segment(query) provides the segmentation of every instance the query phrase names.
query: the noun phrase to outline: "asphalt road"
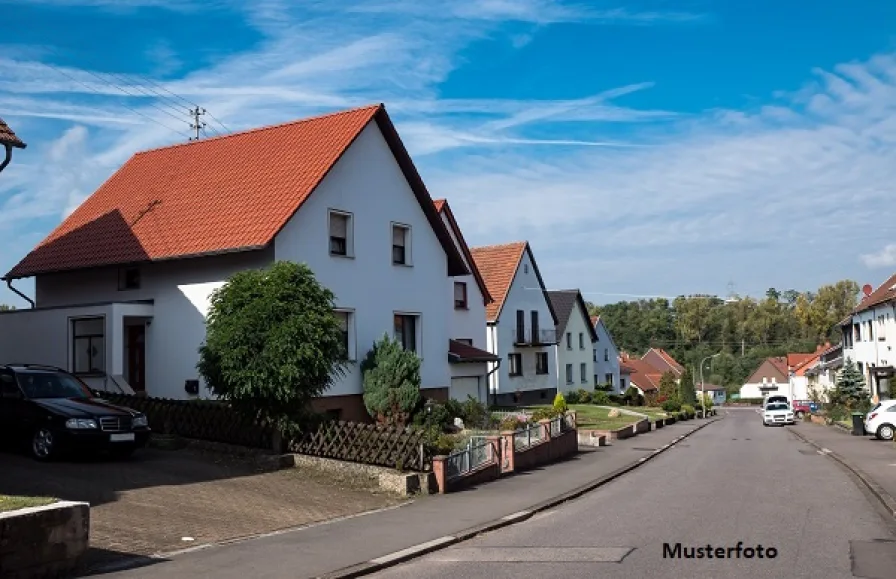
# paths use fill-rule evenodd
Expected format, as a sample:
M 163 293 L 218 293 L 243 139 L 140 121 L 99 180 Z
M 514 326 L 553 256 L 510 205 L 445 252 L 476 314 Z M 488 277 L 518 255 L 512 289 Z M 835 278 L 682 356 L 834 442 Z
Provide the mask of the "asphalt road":
M 783 427 L 764 427 L 754 409 L 731 410 L 725 419 L 703 430 L 638 469 L 584 497 L 522 523 L 488 534 L 371 576 L 381 579 L 509 579 L 558 577 L 573 578 L 643 578 L 734 579 L 738 578 L 889 579 L 896 577 L 896 547 L 893 520 L 846 470 L 800 441 Z M 664 557 L 664 543 L 674 549 L 680 542 L 683 553 L 701 547 L 723 548 L 732 558 L 695 559 Z M 767 558 L 744 558 L 760 544 Z M 740 544 L 743 548 L 739 559 L 734 549 Z

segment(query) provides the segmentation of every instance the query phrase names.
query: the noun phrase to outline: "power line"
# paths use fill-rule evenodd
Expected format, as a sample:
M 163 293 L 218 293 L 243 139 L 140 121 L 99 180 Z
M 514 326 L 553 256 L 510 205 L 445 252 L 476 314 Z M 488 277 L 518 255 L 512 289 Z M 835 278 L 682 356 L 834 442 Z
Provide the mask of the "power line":
M 159 83 L 142 75 L 131 75 L 159 88 L 161 90 L 175 98 L 187 104 L 192 108 L 198 107 L 198 104 L 183 97 L 171 91 Z M 231 130 L 215 117 L 212 113 L 206 112 L 206 114 L 226 131 L 231 133 Z
M 70 75 L 64 71 L 52 65 L 41 62 L 37 63 L 51 69 L 59 73 L 80 85 L 102 96 L 106 96 L 104 93 Z M 138 115 L 171 131 L 189 137 L 189 135 L 171 127 L 154 118 L 126 105 L 122 105 L 127 109 Z

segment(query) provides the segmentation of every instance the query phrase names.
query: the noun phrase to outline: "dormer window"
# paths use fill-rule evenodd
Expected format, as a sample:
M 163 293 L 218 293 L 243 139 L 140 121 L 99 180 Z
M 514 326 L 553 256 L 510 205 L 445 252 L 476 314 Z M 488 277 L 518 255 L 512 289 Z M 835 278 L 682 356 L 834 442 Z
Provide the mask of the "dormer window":
M 119 269 L 119 275 L 118 288 L 120 291 L 131 290 L 135 290 L 140 288 L 140 270 L 136 267 L 128 267 Z

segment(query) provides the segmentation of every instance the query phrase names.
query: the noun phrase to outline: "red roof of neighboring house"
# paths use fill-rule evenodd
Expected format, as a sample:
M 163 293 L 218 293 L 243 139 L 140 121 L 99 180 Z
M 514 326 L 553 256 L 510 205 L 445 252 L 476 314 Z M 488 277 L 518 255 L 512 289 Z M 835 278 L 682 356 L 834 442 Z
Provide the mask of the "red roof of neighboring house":
M 327 175 L 370 122 L 376 123 L 448 256 L 449 276 L 469 273 L 383 105 L 379 104 L 147 151 L 135 154 L 41 243 L 6 275 L 12 279 L 59 271 L 254 250 L 266 248 Z
M 787 357 L 771 357 L 766 359 L 777 369 L 783 374 L 787 377 L 788 371 Z
M 491 362 L 498 361 L 500 358 L 496 355 L 476 347 L 454 340 L 449 340 L 449 360 L 452 362 Z
M 896 300 L 896 273 L 889 278 L 869 295 L 860 302 L 852 313 L 858 313 L 862 312 L 887 302 Z
M 662 373 L 648 363 L 640 359 L 625 359 L 625 365 L 632 369 L 629 380 L 645 391 L 658 390 L 660 381 L 662 377 Z
M 504 244 L 471 248 L 470 251 L 476 265 L 484 280 L 490 294 L 494 301 L 486 307 L 487 321 L 492 322 L 497 320 L 501 312 L 503 305 L 525 252 L 528 251 L 534 272 L 545 295 L 545 300 L 552 315 L 554 326 L 558 321 L 553 306 L 545 291 L 545 286 L 527 241 L 521 241 Z
M 655 353 L 657 357 L 658 357 L 662 360 L 666 367 L 660 367 L 653 364 L 656 369 L 662 373 L 671 370 L 676 376 L 680 376 L 684 371 L 684 367 L 680 364 L 669 354 L 664 350 L 660 348 L 652 348 L 640 358 L 643 360 L 648 357 L 651 352 Z
M 13 147 L 24 149 L 26 145 L 13 131 L 1 117 L 0 119 L 0 145 L 9 145 Z
M 446 199 L 438 199 L 433 202 L 438 213 L 445 215 L 456 238 L 461 252 L 469 265 L 472 274 L 483 296 L 485 306 L 487 306 L 495 301 L 489 291 L 466 242 L 459 226 Z
M 831 350 L 831 344 L 828 343 L 818 346 L 814 353 L 806 354 L 788 354 L 787 359 L 788 368 L 796 375 L 801 376 L 805 375 L 806 371 L 811 368 L 821 355 Z

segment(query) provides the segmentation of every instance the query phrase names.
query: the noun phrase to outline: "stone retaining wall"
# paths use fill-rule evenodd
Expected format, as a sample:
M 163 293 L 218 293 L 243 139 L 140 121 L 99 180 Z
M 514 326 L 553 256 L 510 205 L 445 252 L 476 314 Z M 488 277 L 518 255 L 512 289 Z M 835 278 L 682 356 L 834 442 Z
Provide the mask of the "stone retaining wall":
M 0 513 L 0 576 L 4 579 L 33 579 L 49 577 L 65 577 L 73 574 L 88 547 L 89 539 L 90 505 L 86 503 L 76 502 L 58 502 L 48 506 L 33 507 Z

